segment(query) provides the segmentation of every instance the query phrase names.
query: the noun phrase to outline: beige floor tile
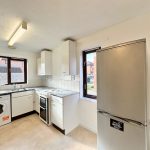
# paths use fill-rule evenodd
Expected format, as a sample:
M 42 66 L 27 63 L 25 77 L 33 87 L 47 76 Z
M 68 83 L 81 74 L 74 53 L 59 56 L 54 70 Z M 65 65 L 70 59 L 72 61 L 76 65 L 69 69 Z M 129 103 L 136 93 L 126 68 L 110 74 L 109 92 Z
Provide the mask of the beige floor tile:
M 96 135 L 93 133 L 81 127 L 76 128 L 76 129 L 66 136 L 65 136 L 57 130 L 54 127 L 50 126 L 49 127 L 42 122 L 36 114 L 35 115 L 31 115 L 15 121 L 7 125 L 0 127 L 0 150 L 96 150 Z

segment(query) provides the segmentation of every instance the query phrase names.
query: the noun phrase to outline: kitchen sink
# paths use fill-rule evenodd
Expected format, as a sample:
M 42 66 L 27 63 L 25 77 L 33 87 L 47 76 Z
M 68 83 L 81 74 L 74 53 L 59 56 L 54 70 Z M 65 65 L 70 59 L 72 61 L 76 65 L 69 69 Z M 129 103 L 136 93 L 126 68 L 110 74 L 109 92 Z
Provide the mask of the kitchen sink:
M 0 94 L 10 93 L 12 91 L 10 90 L 2 90 L 4 91 L 0 91 Z
M 15 92 L 19 92 L 28 91 L 30 89 L 26 88 L 21 88 L 19 89 L 6 90 L 2 90 L 1 89 L 0 94 L 12 93 Z
M 12 92 L 16 92 L 23 91 L 27 91 L 29 89 L 24 88 L 20 88 L 22 89 L 13 89 Z

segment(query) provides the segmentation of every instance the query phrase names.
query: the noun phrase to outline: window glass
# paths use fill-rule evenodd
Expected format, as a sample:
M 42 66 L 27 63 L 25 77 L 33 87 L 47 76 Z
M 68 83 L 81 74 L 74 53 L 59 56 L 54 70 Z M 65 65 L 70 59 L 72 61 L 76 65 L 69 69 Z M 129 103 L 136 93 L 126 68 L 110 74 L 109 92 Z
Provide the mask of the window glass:
M 25 82 L 25 80 L 24 82 L 25 78 L 24 66 L 25 68 L 24 64 L 25 65 L 23 60 L 11 60 L 11 83 L 18 83 Z
M 86 65 L 87 63 L 86 67 L 87 77 L 86 75 L 87 81 L 87 94 L 90 95 L 95 95 L 95 96 L 97 95 L 97 91 L 95 90 L 97 90 L 96 81 L 96 52 L 92 52 L 94 53 L 90 53 L 86 54 Z
M 90 51 L 83 51 L 83 96 L 86 97 L 96 99 L 97 93 L 97 86 L 96 71 L 96 50 L 92 50 Z
M 4 57 L 0 57 L 0 85 L 3 85 L 8 84 L 8 59 Z

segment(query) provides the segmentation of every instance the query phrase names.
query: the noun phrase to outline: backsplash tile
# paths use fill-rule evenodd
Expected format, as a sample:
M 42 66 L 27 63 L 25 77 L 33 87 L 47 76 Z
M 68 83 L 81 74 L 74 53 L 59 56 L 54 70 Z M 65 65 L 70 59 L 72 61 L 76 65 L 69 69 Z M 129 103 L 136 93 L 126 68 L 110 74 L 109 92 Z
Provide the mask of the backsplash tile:
M 79 76 L 74 76 L 76 77 L 70 76 L 60 76 L 62 77 L 54 76 L 53 77 L 51 76 L 47 77 L 46 76 L 44 80 L 43 78 L 43 83 L 44 81 L 43 85 L 46 86 L 50 87 L 59 88 L 63 89 L 68 90 L 79 92 Z

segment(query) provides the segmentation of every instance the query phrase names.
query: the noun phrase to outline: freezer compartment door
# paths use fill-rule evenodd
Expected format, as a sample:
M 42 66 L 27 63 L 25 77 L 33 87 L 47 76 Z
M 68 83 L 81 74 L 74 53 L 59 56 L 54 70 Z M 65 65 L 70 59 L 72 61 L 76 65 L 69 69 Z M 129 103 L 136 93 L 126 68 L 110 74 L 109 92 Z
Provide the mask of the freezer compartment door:
M 133 124 L 128 123 L 123 121 L 119 119 L 109 117 L 102 114 L 98 113 L 97 118 L 98 116 L 98 150 L 146 150 L 146 146 L 145 135 L 146 128 L 142 126 L 140 126 Z M 124 123 L 120 126 L 119 124 L 119 126 L 114 123 L 113 124 L 109 123 L 111 122 L 110 119 Z M 114 128 L 116 127 L 111 127 L 111 125 L 117 126 L 118 129 Z
M 98 109 L 99 109 L 103 110 L 120 117 L 129 118 L 140 122 L 145 123 L 146 113 L 146 68 L 145 70 L 146 66 L 145 67 L 146 61 L 146 49 L 144 40 L 136 43 L 128 44 L 123 46 L 113 47 L 109 49 L 99 52 L 97 52 L 97 86 L 98 86 L 97 90 L 98 100 Z

